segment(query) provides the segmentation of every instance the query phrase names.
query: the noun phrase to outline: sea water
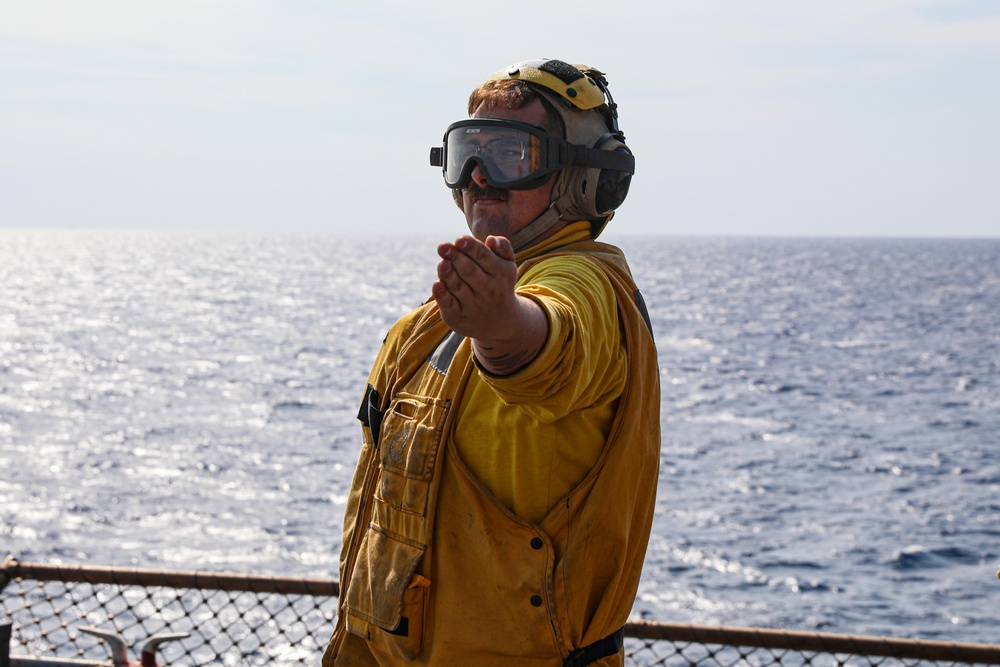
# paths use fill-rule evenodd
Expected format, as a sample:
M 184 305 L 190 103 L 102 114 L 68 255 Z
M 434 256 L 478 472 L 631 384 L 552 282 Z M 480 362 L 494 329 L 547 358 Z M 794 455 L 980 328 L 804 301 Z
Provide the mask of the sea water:
M 1000 472 L 1000 240 L 729 239 L 607 236 L 626 251 L 649 308 L 659 352 L 663 436 L 656 516 L 633 616 L 642 619 L 999 643 Z M 0 554 L 30 561 L 336 577 L 343 511 L 359 443 L 357 408 L 370 364 L 390 323 L 430 295 L 437 238 L 0 230 Z

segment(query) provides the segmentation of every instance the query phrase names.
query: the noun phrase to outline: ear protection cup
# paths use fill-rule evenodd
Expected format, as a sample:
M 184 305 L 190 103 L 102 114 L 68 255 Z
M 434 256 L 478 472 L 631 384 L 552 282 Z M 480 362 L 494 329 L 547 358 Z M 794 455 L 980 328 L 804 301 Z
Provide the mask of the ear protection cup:
M 624 201 L 628 193 L 632 175 L 627 171 L 576 166 L 565 168 L 558 176 L 554 199 L 565 194 L 568 198 L 561 211 L 563 218 L 569 220 L 587 220 L 591 222 L 593 234 L 595 238 L 611 218 L 614 212 Z M 619 152 L 631 155 L 631 151 L 625 144 L 621 132 L 608 132 L 606 127 L 592 147 L 599 150 Z
M 587 206 L 587 213 L 592 213 L 592 217 L 601 216 L 607 216 L 621 205 L 627 196 L 631 180 L 632 174 L 627 172 L 609 169 L 603 169 L 598 174 L 596 187 L 594 193 L 592 206 Z M 632 154 L 625 144 L 621 135 L 609 133 L 601 137 L 593 148 L 604 150 Z

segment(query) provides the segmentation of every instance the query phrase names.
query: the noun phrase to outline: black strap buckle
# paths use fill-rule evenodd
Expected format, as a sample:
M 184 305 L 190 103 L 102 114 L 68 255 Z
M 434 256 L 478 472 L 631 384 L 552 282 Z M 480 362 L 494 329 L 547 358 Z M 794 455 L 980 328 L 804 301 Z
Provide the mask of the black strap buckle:
M 384 414 L 378 407 L 380 403 L 380 397 L 378 392 L 370 383 L 367 388 L 359 410 L 358 417 L 362 424 L 369 427 L 371 431 L 374 444 L 377 448 L 379 442 L 381 425 L 383 420 Z
M 624 626 L 610 635 L 589 645 L 579 649 L 570 654 L 563 663 L 563 667 L 584 667 L 602 658 L 618 653 L 624 647 Z

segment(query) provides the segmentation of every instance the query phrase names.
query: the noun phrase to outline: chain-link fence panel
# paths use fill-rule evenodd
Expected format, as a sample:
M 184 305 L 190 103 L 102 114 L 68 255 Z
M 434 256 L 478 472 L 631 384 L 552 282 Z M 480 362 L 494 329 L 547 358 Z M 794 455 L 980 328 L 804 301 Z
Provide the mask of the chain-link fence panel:
M 143 645 L 152 637 L 168 633 L 187 633 L 188 637 L 164 643 L 157 649 L 162 663 L 172 665 L 293 665 L 314 664 L 334 626 L 338 588 L 335 579 L 296 579 L 201 572 L 178 572 L 105 568 L 48 566 L 7 561 L 3 570 L 11 580 L 0 593 L 0 614 L 12 623 L 12 653 L 103 660 L 110 654 L 103 641 L 80 629 L 88 626 L 118 635 L 125 643 L 130 654 L 137 659 Z
M 22 563 L 9 557 L 0 568 L 0 625 L 10 623 L 13 665 L 21 655 L 105 662 L 115 640 L 124 643 L 120 650 L 137 659 L 141 650 L 164 635 L 187 634 L 158 645 L 158 662 L 175 667 L 200 667 L 204 665 L 270 665 L 276 667 L 317 664 L 335 623 L 339 583 L 330 579 L 287 578 L 231 574 L 69 566 Z M 828 667 L 852 665 L 878 667 L 973 664 L 1000 665 L 1000 645 L 965 644 L 817 633 L 640 622 L 625 625 L 625 664 L 635 667 L 709 665 L 720 667 Z M 90 628 L 115 637 L 111 640 L 102 640 L 82 628 Z

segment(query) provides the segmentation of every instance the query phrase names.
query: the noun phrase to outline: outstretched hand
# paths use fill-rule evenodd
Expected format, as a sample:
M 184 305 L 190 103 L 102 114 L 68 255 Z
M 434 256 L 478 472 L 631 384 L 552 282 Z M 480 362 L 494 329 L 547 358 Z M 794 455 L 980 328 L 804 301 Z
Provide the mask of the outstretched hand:
M 464 236 L 451 243 L 443 243 L 437 247 L 441 259 L 437 268 L 438 279 L 432 287 L 432 293 L 440 308 L 442 317 L 452 330 L 474 339 L 488 337 L 497 330 L 497 324 L 510 317 L 515 307 L 516 268 L 513 250 L 508 240 L 502 237 L 491 236 L 483 243 L 470 236 Z
M 491 372 L 501 375 L 513 373 L 534 359 L 545 342 L 548 326 L 546 315 L 537 303 L 516 293 L 517 270 L 513 248 L 507 238 L 489 235 L 484 243 L 470 236 L 464 236 L 451 243 L 443 243 L 437 249 L 441 259 L 437 268 L 438 280 L 432 285 L 432 293 L 439 307 L 443 320 L 454 331 L 472 339 L 477 358 Z

